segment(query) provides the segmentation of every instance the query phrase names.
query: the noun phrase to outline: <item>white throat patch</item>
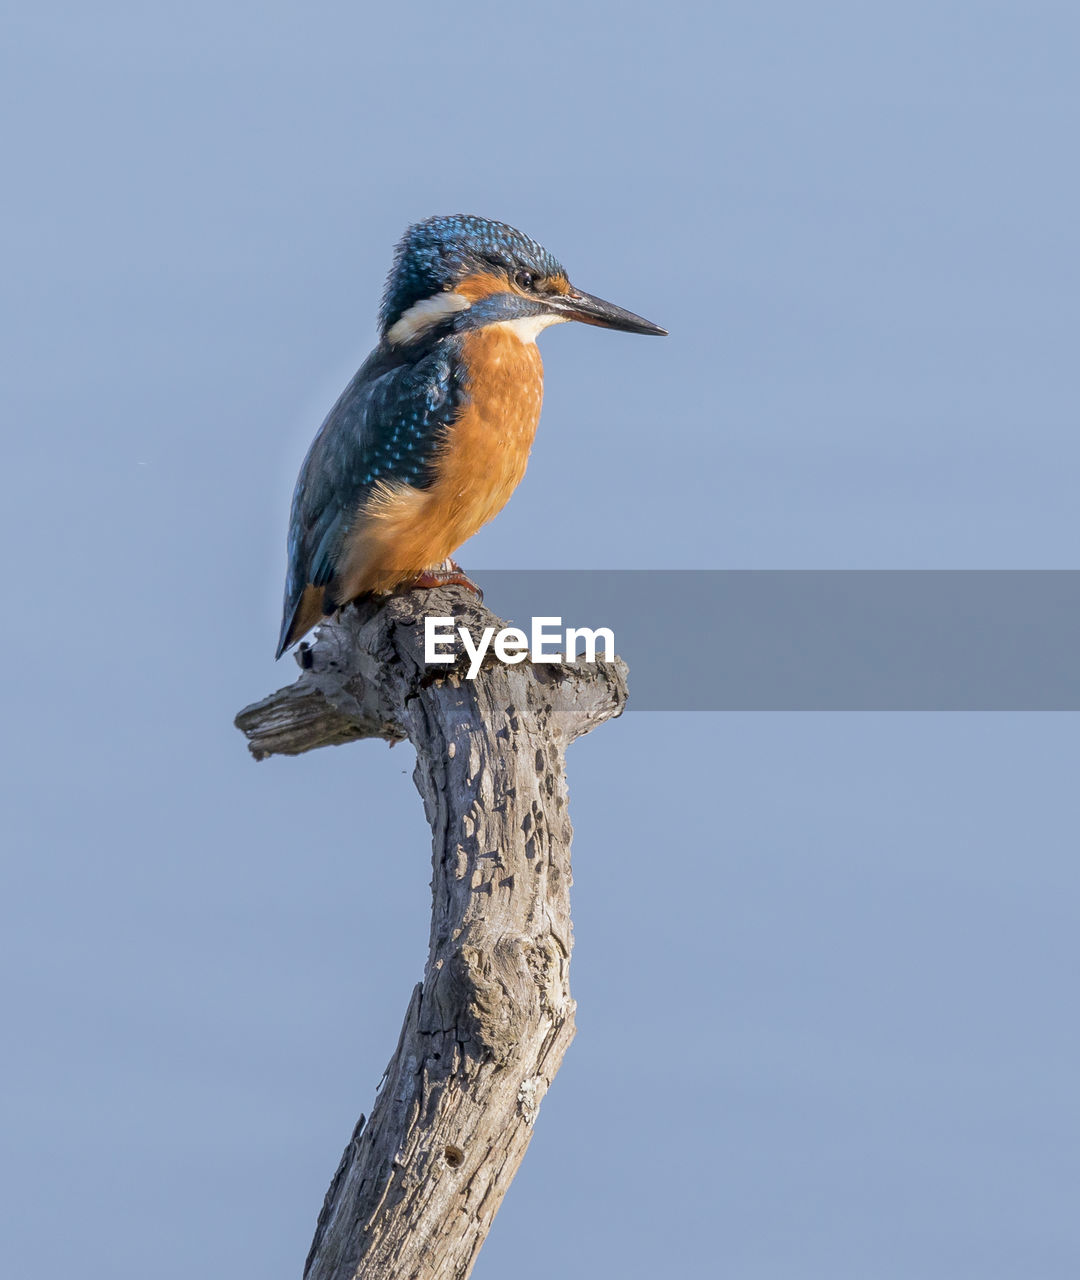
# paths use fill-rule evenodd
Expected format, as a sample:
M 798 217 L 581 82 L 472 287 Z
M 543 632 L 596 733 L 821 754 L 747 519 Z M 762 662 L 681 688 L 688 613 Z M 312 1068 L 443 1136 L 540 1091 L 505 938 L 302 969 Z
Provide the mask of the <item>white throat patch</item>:
M 386 335 L 391 343 L 397 345 L 410 341 L 424 331 L 455 313 L 465 310 L 471 305 L 469 299 L 455 292 L 443 292 L 415 303 L 391 326 Z
M 508 330 L 513 333 L 524 343 L 535 343 L 538 334 L 548 326 L 568 321 L 570 317 L 565 315 L 548 313 L 524 316 L 509 320 L 498 322 L 498 327 Z

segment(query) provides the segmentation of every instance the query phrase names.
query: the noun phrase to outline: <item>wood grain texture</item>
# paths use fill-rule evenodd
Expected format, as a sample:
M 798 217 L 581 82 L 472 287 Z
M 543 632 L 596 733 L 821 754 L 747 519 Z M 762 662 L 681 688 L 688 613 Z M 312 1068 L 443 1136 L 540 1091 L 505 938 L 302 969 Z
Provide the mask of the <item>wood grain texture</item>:
M 289 754 L 363 737 L 409 738 L 418 754 L 414 776 L 432 831 L 432 913 L 429 954 L 423 980 L 412 992 L 399 1040 L 369 1119 L 357 1125 L 328 1192 L 305 1269 L 306 1280 L 459 1280 L 467 1276 L 528 1144 L 538 1109 L 574 1033 L 574 1005 L 569 989 L 571 842 L 564 763 L 566 745 L 622 710 L 627 697 L 623 663 L 506 666 L 489 660 L 474 681 L 465 680 L 462 667 L 424 668 L 423 615 L 455 616 L 478 637 L 482 627 L 505 625 L 464 590 L 454 588 L 406 595 L 345 610 L 302 655 L 305 668 L 296 684 L 242 711 L 237 719 L 255 755 Z

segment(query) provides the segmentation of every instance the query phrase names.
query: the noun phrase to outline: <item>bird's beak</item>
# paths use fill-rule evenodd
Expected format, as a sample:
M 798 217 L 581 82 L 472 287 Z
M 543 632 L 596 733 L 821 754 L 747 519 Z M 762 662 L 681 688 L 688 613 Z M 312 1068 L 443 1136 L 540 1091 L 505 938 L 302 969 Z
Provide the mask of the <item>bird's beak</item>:
M 608 328 L 648 335 L 665 336 L 667 331 L 638 315 L 592 295 L 572 288 L 568 294 L 550 296 L 547 300 L 557 311 L 568 319 Z

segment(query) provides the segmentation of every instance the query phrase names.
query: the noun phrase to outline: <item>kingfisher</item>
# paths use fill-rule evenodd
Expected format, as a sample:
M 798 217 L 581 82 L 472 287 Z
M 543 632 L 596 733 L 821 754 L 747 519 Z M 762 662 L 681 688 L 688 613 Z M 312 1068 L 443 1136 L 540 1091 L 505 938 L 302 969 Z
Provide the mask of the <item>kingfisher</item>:
M 457 583 L 477 589 L 451 558 L 454 551 L 501 510 L 524 475 L 541 410 L 544 371 L 535 338 L 550 325 L 573 320 L 639 334 L 664 335 L 667 331 L 635 314 L 573 287 L 562 264 L 540 244 L 509 225 L 471 215 L 434 216 L 409 227 L 396 249 L 379 312 L 379 342 L 327 415 L 305 458 L 293 493 L 288 538 L 288 564 L 278 658 L 322 619 L 353 600 L 402 588 Z

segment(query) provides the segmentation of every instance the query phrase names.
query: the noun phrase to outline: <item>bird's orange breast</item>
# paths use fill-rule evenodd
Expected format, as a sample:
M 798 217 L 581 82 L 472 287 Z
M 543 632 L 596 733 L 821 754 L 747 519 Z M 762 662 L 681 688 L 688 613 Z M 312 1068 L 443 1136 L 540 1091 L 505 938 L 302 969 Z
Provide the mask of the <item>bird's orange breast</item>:
M 511 329 L 495 325 L 471 333 L 463 343 L 469 403 L 458 421 L 448 430 L 447 447 L 437 463 L 437 480 L 431 493 L 443 520 L 455 535 L 455 547 L 474 533 L 500 511 L 524 475 L 541 412 L 543 388 L 542 361 L 535 342 L 523 342 Z
M 389 590 L 414 573 L 436 567 L 501 510 L 524 475 L 540 415 L 543 386 L 542 361 L 535 342 L 523 342 L 511 328 L 496 324 L 468 333 L 462 341 L 468 399 L 464 410 L 450 427 L 436 457 L 434 483 L 422 491 L 405 485 L 378 489 L 357 522 L 338 575 L 338 599 L 346 600 L 371 590 Z

